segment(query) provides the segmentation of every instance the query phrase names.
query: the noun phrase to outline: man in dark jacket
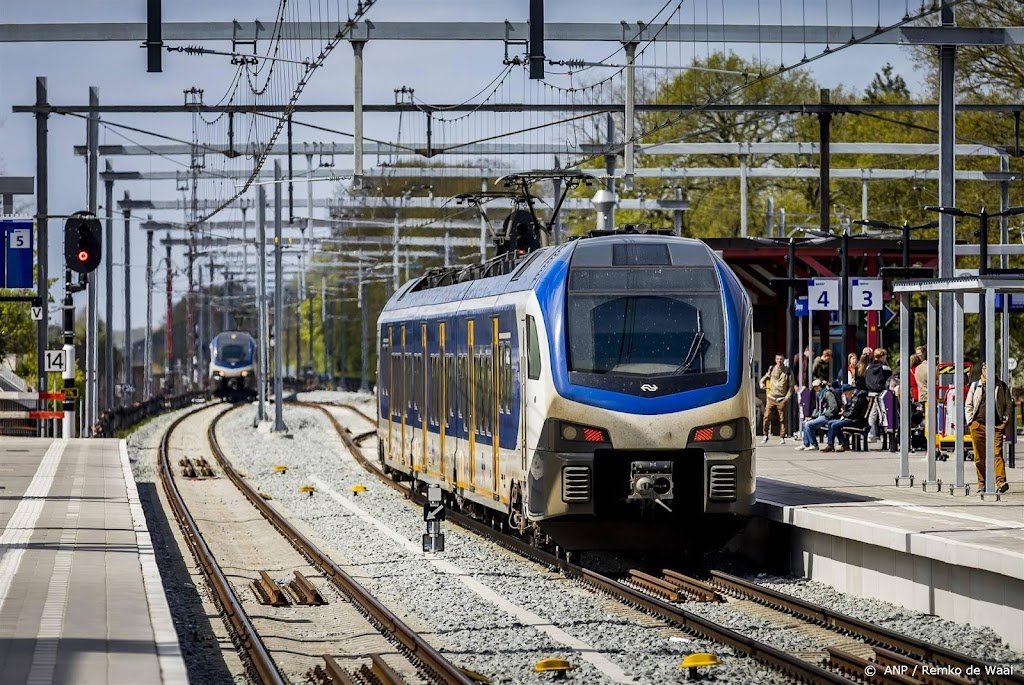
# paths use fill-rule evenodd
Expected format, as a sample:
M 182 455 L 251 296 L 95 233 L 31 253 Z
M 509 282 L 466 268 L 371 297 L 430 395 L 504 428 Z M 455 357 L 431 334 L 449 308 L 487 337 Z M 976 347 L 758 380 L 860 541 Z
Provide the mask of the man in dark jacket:
M 846 403 L 843 409 L 841 418 L 830 421 L 827 426 L 827 445 L 821 448 L 822 453 L 834 451 L 841 452 L 848 448 L 848 438 L 843 432 L 843 428 L 850 426 L 861 427 L 865 425 L 868 402 L 867 392 L 863 390 L 856 390 L 853 385 L 847 384 L 842 386 L 843 395 L 846 399 Z M 837 436 L 840 440 L 840 446 L 834 446 Z
M 817 450 L 819 447 L 816 434 L 818 427 L 826 425 L 829 421 L 838 418 L 840 408 L 839 399 L 830 386 L 822 383 L 820 379 L 815 378 L 812 383 L 813 393 L 815 397 L 815 407 L 811 416 L 805 418 L 802 427 L 803 444 L 797 447 L 797 451 L 806 450 Z

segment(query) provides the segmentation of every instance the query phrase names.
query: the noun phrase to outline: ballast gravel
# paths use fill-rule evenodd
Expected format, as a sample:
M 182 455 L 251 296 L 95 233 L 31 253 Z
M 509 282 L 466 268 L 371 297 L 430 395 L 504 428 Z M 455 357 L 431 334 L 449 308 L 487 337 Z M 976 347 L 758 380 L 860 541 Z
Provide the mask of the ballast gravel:
M 928 641 L 932 643 L 997 665 L 1013 667 L 1014 673 L 1024 673 L 1024 653 L 1009 648 L 1001 637 L 990 627 L 952 622 L 934 615 L 922 614 L 882 601 L 846 595 L 821 582 L 762 574 L 745 574 L 744 578 L 764 586 L 829 608 L 887 629 Z
M 319 411 L 286 405 L 283 414 L 290 438 L 269 432 L 268 423 L 253 429 L 254 409 L 246 407 L 230 412 L 217 428 L 220 444 L 255 486 L 304 520 L 324 542 L 327 552 L 399 616 L 427 630 L 426 638 L 457 664 L 488 676 L 495 683 L 548 683 L 553 675 L 531 672 L 536 662 L 549 657 L 567 658 L 576 668 L 568 676 L 573 683 L 632 683 L 657 685 L 685 682 L 686 673 L 677 666 L 689 653 L 713 652 L 722 663 L 704 671 L 708 682 L 737 683 L 783 683 L 787 678 L 714 643 L 686 634 L 458 529 L 445 525 L 446 551 L 437 557 L 460 568 L 469 584 L 480 583 L 504 601 L 533 614 L 537 622 L 508 612 L 470 590 L 460 577 L 440 570 L 428 554 L 408 549 L 407 544 L 419 546 L 424 527 L 421 511 L 356 464 Z M 408 542 L 402 545 L 331 498 L 324 485 Z M 619 670 L 622 676 L 609 675 L 584 658 L 596 656 L 611 663 L 610 673 Z M 297 489 L 305 484 L 318 487 L 312 498 Z M 352 402 L 352 395 L 333 394 L 332 401 Z M 352 493 L 355 485 L 365 486 L 365 492 Z M 285 472 L 275 471 L 275 466 L 287 466 Z M 578 640 L 572 648 L 564 643 Z

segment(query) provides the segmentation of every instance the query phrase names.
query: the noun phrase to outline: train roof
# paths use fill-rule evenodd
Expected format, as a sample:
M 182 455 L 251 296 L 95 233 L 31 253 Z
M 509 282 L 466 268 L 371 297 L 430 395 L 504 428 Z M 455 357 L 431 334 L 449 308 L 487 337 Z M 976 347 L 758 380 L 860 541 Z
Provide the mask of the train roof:
M 716 261 L 715 253 L 701 240 L 664 235 L 651 235 L 628 233 L 581 238 L 555 246 L 542 248 L 511 261 L 506 257 L 499 257 L 480 265 L 433 272 L 405 284 L 388 300 L 383 311 L 435 305 L 456 301 L 489 297 L 533 289 L 553 264 L 571 259 L 576 266 L 631 266 L 656 265 L 713 267 Z M 461 277 L 467 280 L 444 285 L 433 285 L 443 279 L 456 280 Z

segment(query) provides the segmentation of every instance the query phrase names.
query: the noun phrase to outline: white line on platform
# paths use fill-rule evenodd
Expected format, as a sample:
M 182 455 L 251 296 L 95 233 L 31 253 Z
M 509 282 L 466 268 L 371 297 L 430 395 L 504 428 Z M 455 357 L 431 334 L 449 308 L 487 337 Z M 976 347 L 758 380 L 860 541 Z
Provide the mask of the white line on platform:
M 127 492 L 127 497 L 136 535 L 145 593 L 147 600 L 158 660 L 164 685 L 188 685 L 187 672 L 165 594 L 155 557 L 153 545 L 139 497 L 137 486 L 131 469 L 126 440 L 119 440 L 119 454 Z
M 934 517 L 938 514 L 939 518 L 951 517 L 983 523 L 1002 528 L 1024 528 L 1024 524 L 1008 519 L 995 519 L 959 512 L 952 512 L 944 510 L 938 511 L 934 508 L 891 500 L 882 500 L 865 504 L 868 506 L 891 506 L 910 511 L 928 514 Z
M 67 440 L 59 439 L 53 441 L 40 463 L 34 476 L 0 538 L 0 612 L 2 612 L 4 603 L 25 551 L 45 502 L 43 498 L 49 493 L 64 451 L 67 445 Z
M 455 577 L 477 595 L 513 616 L 522 623 L 533 627 L 553 640 L 579 652 L 580 658 L 589 663 L 617 683 L 632 683 L 636 680 L 624 672 L 620 667 L 598 652 L 596 648 L 576 638 L 554 625 L 550 621 L 511 602 L 474 578 L 466 571 L 448 561 L 434 557 L 426 558 L 440 571 Z M 357 517 L 376 528 L 410 552 L 417 555 L 423 554 L 422 549 L 369 514 L 357 505 L 341 495 L 317 476 L 310 477 L 318 491 L 323 492 L 354 513 Z

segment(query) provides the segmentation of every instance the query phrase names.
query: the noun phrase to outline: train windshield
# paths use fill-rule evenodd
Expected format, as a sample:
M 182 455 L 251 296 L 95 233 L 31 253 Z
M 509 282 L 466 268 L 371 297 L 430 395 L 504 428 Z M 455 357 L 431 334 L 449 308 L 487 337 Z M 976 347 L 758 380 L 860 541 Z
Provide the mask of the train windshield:
M 221 362 L 229 364 L 241 362 L 247 360 L 247 351 L 245 346 L 233 343 L 220 346 L 218 350 L 218 357 Z
M 723 302 L 717 275 L 712 268 L 660 266 L 624 268 L 578 268 L 571 271 L 569 282 L 567 332 L 569 371 L 584 374 L 675 376 L 718 373 L 725 370 L 725 351 Z

